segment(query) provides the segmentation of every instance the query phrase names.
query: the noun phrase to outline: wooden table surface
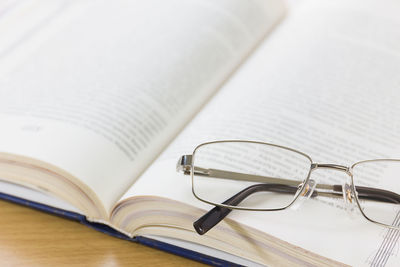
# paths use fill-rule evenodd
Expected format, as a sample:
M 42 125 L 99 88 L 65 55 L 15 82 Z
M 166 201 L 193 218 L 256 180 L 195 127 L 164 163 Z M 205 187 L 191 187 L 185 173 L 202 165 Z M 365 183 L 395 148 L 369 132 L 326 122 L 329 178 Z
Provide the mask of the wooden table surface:
M 202 264 L 142 245 L 112 237 L 96 231 L 78 223 L 0 200 L 0 266 L 61 266 L 66 265 L 71 266 L 143 266 L 147 265 L 158 266 L 201 266 Z

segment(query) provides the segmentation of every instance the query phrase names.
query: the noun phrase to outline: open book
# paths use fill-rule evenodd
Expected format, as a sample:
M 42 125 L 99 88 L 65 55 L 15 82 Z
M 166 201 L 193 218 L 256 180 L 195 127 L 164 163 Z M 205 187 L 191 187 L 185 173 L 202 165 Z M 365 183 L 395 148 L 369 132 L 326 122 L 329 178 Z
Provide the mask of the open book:
M 300 209 L 274 212 L 233 211 L 223 222 L 202 237 L 193 230 L 192 223 L 212 207 L 195 199 L 191 191 L 190 179 L 174 170 L 179 156 L 191 153 L 195 146 L 203 142 L 224 139 L 249 139 L 289 146 L 305 152 L 319 162 L 335 162 L 346 166 L 363 159 L 400 156 L 399 92 L 400 48 L 400 4 L 396 1 L 332 1 L 312 0 L 295 3 L 287 8 L 283 2 L 271 0 L 249 1 L 63 1 L 10 1 L 0 2 L 0 173 L 2 198 L 84 221 L 99 229 L 112 229 L 121 236 L 148 243 L 170 244 L 178 254 L 178 247 L 201 260 L 209 256 L 238 264 L 303 265 L 396 265 L 399 261 L 399 233 L 367 222 L 361 215 L 346 213 L 340 200 L 307 200 Z M 342 183 L 340 175 L 320 171 L 316 180 L 328 183 Z

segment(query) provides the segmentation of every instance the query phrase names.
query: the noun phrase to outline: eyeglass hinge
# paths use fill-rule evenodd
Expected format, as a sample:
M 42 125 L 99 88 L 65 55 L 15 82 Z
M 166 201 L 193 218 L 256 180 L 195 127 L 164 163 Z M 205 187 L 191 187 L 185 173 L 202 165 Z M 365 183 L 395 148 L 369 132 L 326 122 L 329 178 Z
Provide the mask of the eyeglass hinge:
M 177 163 L 176 168 L 177 172 L 180 172 L 186 175 L 189 175 L 191 172 L 192 159 L 192 155 L 184 155 L 180 157 Z

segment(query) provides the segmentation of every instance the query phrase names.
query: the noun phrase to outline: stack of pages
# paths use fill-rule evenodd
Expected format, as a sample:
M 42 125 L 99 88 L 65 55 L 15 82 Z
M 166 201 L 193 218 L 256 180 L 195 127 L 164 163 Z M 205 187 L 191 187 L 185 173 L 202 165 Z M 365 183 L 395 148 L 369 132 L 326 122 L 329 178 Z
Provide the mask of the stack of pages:
M 388 157 L 400 158 L 400 74 L 400 5 L 399 1 L 309 0 L 289 4 L 276 0 L 108 1 L 7 1 L 0 2 L 0 190 L 2 198 L 78 220 L 105 232 L 144 243 L 213 264 L 232 262 L 245 265 L 257 264 L 278 265 L 396 265 L 399 261 L 399 232 L 381 227 L 369 222 L 356 212 L 347 212 L 340 199 L 307 200 L 300 208 L 274 212 L 233 211 L 227 218 L 202 237 L 193 230 L 192 223 L 212 207 L 198 200 L 192 195 L 190 178 L 175 171 L 178 156 L 191 153 L 195 146 L 206 141 L 229 139 L 257 140 L 295 148 L 308 154 L 318 162 L 332 162 L 348 166 L 359 160 Z M 313 179 L 322 183 L 341 184 L 346 181 L 340 174 L 317 170 Z

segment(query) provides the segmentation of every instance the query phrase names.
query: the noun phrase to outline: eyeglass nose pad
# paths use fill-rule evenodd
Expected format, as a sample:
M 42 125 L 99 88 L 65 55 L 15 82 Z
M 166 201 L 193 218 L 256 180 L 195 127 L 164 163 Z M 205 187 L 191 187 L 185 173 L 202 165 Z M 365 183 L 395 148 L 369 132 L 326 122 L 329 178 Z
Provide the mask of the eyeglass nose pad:
M 311 179 L 309 179 L 307 183 L 303 186 L 303 183 L 299 185 L 299 188 L 295 195 L 295 196 L 299 195 L 297 199 L 293 204 L 291 207 L 292 209 L 296 210 L 301 206 L 304 201 L 310 198 L 313 194 L 315 188 L 317 184 L 315 180 Z
M 354 217 L 355 210 L 356 205 L 354 197 L 353 192 L 350 185 L 348 183 L 344 183 L 342 186 L 342 191 L 344 202 L 344 208 L 349 215 L 350 217 Z

